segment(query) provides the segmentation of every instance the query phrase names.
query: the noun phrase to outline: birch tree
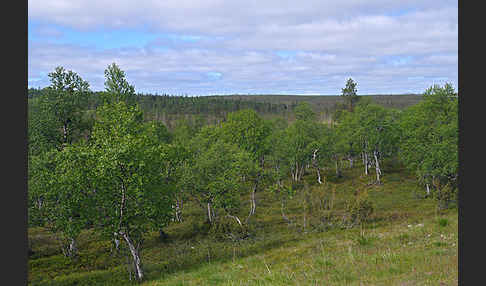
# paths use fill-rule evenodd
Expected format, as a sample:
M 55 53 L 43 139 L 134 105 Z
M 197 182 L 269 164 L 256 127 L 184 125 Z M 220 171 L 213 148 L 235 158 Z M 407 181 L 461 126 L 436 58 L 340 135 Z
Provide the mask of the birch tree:
M 263 174 L 265 161 L 265 157 L 268 153 L 267 145 L 264 144 L 270 130 L 262 118 L 253 110 L 249 109 L 245 109 L 237 112 L 230 113 L 226 122 L 223 123 L 222 129 L 222 133 L 226 141 L 235 143 L 240 148 L 244 150 L 250 154 L 251 158 L 259 167 L 260 172 L 254 176 L 248 178 L 252 184 L 250 196 L 251 197 L 250 202 L 251 205 L 248 217 L 249 218 L 256 212 L 256 203 L 255 194 L 263 179 Z
M 96 193 L 97 219 L 102 227 L 101 232 L 108 238 L 112 239 L 114 234 L 119 240 L 123 240 L 130 250 L 136 278 L 141 281 L 144 276 L 140 255 L 140 251 L 143 239 L 143 234 L 150 230 L 159 230 L 169 222 L 172 216 L 173 195 L 170 188 L 165 185 L 162 175 L 165 169 L 164 158 L 165 154 L 164 147 L 158 142 L 154 125 L 142 125 L 143 114 L 137 106 L 127 106 L 124 101 L 114 103 L 102 105 L 98 110 L 92 138 L 92 151 L 97 159 L 94 168 L 96 174 Z
M 68 146 L 60 151 L 54 149 L 49 152 L 33 157 L 31 167 L 31 177 L 29 181 L 29 193 L 33 198 L 38 210 L 37 214 L 41 216 L 45 226 L 55 234 L 60 243 L 63 254 L 67 257 L 75 257 L 77 253 L 76 241 L 79 234 L 93 218 L 94 209 L 94 188 L 93 163 L 94 158 L 85 144 L 77 144 L 73 146 Z
M 127 82 L 125 71 L 121 70 L 119 66 L 115 63 L 111 63 L 104 71 L 105 77 L 105 84 L 104 82 L 106 92 L 104 95 L 104 100 L 108 102 L 112 102 L 123 101 L 130 105 L 134 105 L 136 103 L 135 98 L 136 100 L 135 87 Z
M 434 194 L 438 200 L 440 208 L 446 208 L 457 190 L 458 168 L 458 97 L 451 84 L 447 83 L 443 87 L 435 85 L 425 91 L 423 101 L 414 106 L 407 108 L 400 121 L 402 136 L 400 143 L 400 157 L 410 171 L 415 173 L 420 182 L 425 186 L 428 195 Z
M 85 109 L 87 105 L 89 96 L 89 84 L 76 73 L 59 66 L 52 72 L 48 74 L 51 83 L 49 87 L 45 88 L 42 95 L 29 99 L 28 110 L 28 162 L 29 166 L 28 179 L 28 189 L 29 223 L 42 224 L 47 217 L 48 211 L 41 208 L 48 207 L 47 194 L 56 189 L 49 187 L 48 176 L 54 174 L 56 167 L 55 157 L 59 155 L 55 150 L 60 151 L 74 143 L 81 141 L 91 128 L 92 122 L 86 115 Z M 50 217 L 51 225 L 54 225 L 57 219 Z
M 87 105 L 89 97 L 89 83 L 85 81 L 76 73 L 59 66 L 52 72 L 48 74 L 51 84 L 45 90 L 45 94 L 36 98 L 29 100 L 28 133 L 28 140 L 29 154 L 34 155 L 55 148 L 59 150 L 81 138 L 84 132 L 88 131 L 91 127 L 91 123 L 85 116 L 85 109 Z
M 352 113 L 344 113 L 342 120 L 338 127 L 338 132 L 343 140 L 347 150 L 360 146 L 364 158 L 365 174 L 368 174 L 369 161 L 373 161 L 375 167 L 376 181 L 380 185 L 383 173 L 382 162 L 383 158 L 391 156 L 397 152 L 398 141 L 399 137 L 398 120 L 398 111 L 388 110 L 383 107 L 372 104 L 367 105 L 358 105 Z
M 301 102 L 295 109 L 296 121 L 286 128 L 282 138 L 281 151 L 279 152 L 288 166 L 291 177 L 293 181 L 300 181 L 303 176 L 307 166 L 311 164 L 312 155 L 315 150 L 311 144 L 319 140 L 319 124 L 313 120 L 315 120 L 315 115 L 308 103 Z
M 207 220 L 210 225 L 214 225 L 216 218 L 221 214 L 234 217 L 236 222 L 241 225 L 241 221 L 237 215 L 240 209 L 240 196 L 249 189 L 251 180 L 247 179 L 257 175 L 259 171 L 258 166 L 252 159 L 250 153 L 240 149 L 234 144 L 229 143 L 222 140 L 217 135 L 221 132 L 214 127 L 205 127 L 202 131 L 193 141 L 193 155 L 190 163 L 185 170 L 183 178 L 184 182 L 184 187 L 207 213 Z

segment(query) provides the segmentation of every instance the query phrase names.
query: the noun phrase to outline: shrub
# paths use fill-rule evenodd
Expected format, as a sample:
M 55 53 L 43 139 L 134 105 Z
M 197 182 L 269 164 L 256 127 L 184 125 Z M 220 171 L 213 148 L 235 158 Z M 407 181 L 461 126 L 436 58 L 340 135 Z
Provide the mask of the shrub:
M 357 196 L 348 203 L 346 210 L 347 218 L 347 222 L 351 224 L 351 225 L 360 224 L 368 220 L 374 210 L 373 204 L 368 197 L 367 192 L 360 192 Z
M 241 227 L 234 219 L 227 217 L 220 217 L 216 219 L 216 220 L 209 230 L 209 235 L 218 240 L 227 240 L 238 241 L 244 239 L 248 237 L 248 230 L 246 225 L 244 223 Z

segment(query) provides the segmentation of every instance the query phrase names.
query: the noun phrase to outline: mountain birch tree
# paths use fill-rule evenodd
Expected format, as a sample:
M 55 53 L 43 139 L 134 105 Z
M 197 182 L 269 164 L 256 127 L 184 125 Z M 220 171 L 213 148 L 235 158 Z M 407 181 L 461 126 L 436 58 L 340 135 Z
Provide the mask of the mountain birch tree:
M 457 189 L 458 167 L 458 97 L 451 84 L 447 83 L 443 87 L 435 85 L 425 90 L 423 101 L 406 109 L 400 121 L 401 136 L 400 147 L 400 157 L 410 171 L 415 173 L 426 190 L 427 194 L 433 193 L 438 200 L 440 209 L 447 207 Z
M 127 106 L 124 101 L 99 106 L 92 138 L 92 151 L 97 159 L 94 168 L 96 175 L 96 193 L 97 219 L 102 227 L 101 232 L 108 238 L 113 238 L 114 233 L 116 239 L 124 241 L 130 252 L 135 272 L 135 277 L 139 280 L 143 280 L 144 274 L 141 262 L 140 251 L 143 239 L 143 234 L 150 230 L 159 230 L 170 221 L 172 214 L 173 195 L 170 188 L 164 182 L 166 147 L 158 142 L 154 125 L 142 124 L 143 114 L 137 106 Z
M 77 221 L 76 217 L 71 217 L 73 230 L 68 230 L 58 212 L 54 212 L 53 208 L 65 207 L 58 210 L 76 212 L 69 198 L 59 204 L 53 203 L 53 201 L 59 201 L 66 194 L 69 185 L 65 188 L 60 187 L 61 181 L 68 178 L 62 173 L 58 173 L 60 179 L 56 179 L 56 172 L 60 172 L 59 167 L 60 161 L 59 156 L 67 155 L 59 152 L 77 142 L 81 141 L 86 133 L 90 133 L 91 121 L 86 118 L 86 108 L 89 96 L 89 84 L 73 71 L 68 71 L 59 66 L 52 72 L 48 74 L 51 85 L 43 90 L 43 94 L 29 100 L 28 111 L 28 160 L 29 164 L 28 181 L 28 191 L 29 223 L 42 224 L 47 221 L 51 229 L 61 236 L 70 236 L 74 239 L 78 232 Z M 63 251 L 68 256 L 75 256 L 74 240 L 70 239 L 73 251 Z M 61 237 L 61 243 L 65 245 L 65 239 Z
M 279 153 L 280 155 L 287 165 L 287 168 L 290 173 L 292 180 L 296 182 L 301 180 L 306 170 L 307 166 L 310 166 L 312 159 L 312 155 L 315 150 L 313 143 L 319 141 L 320 133 L 320 124 L 314 121 L 315 119 L 315 115 L 308 103 L 302 102 L 295 108 L 296 120 L 286 128 L 282 138 L 280 139 L 282 142 L 280 146 L 281 150 Z
M 29 189 L 30 195 L 36 197 L 39 209 L 39 214 L 44 222 L 46 227 L 54 233 L 59 240 L 63 254 L 67 257 L 75 257 L 77 253 L 77 238 L 82 229 L 93 219 L 94 209 L 94 201 L 95 181 L 93 177 L 93 163 L 94 158 L 85 144 L 78 144 L 74 146 L 67 146 L 62 151 L 55 150 L 36 156 L 32 160 L 32 175 L 30 179 Z
M 85 109 L 87 105 L 89 97 L 89 83 L 85 81 L 76 73 L 70 70 L 66 71 L 63 67 L 59 66 L 52 72 L 48 74 L 51 84 L 44 89 L 44 93 L 40 96 L 29 99 L 28 112 L 28 145 L 29 155 L 36 155 L 54 148 L 60 150 L 65 146 L 77 141 L 91 128 L 92 123 L 85 115 Z
M 123 101 L 129 105 L 134 105 L 136 102 L 136 97 L 135 90 L 134 86 L 127 81 L 125 72 L 115 63 L 111 63 L 104 71 L 105 77 L 105 84 L 104 82 L 106 92 L 104 93 L 103 98 L 105 102 L 114 102 Z
M 247 220 L 256 212 L 256 205 L 255 194 L 260 185 L 262 185 L 265 158 L 268 153 L 267 145 L 265 145 L 265 141 L 270 131 L 268 125 L 266 125 L 263 119 L 253 110 L 249 109 L 247 109 L 234 112 L 229 114 L 226 122 L 223 123 L 222 132 L 225 140 L 236 144 L 240 148 L 249 153 L 252 159 L 259 167 L 260 172 L 255 176 L 246 178 L 251 181 L 250 204 L 250 210 Z
M 252 178 L 258 175 L 259 169 L 257 163 L 253 161 L 251 155 L 237 146 L 220 139 L 217 135 L 221 130 L 216 127 L 205 127 L 193 141 L 193 154 L 190 162 L 184 172 L 183 179 L 183 186 L 207 213 L 207 220 L 210 225 L 214 225 L 215 221 L 220 214 L 237 217 L 236 221 L 242 222 L 237 216 L 240 210 L 240 196 L 252 186 Z
M 346 152 L 358 152 L 356 148 L 360 146 L 366 175 L 368 174 L 370 163 L 372 160 L 375 167 L 376 181 L 380 185 L 383 173 L 382 162 L 383 158 L 391 156 L 396 153 L 399 139 L 398 118 L 398 112 L 393 110 L 388 110 L 383 107 L 373 104 L 357 105 L 353 113 L 345 111 L 338 127 L 338 132 L 341 139 L 341 144 Z

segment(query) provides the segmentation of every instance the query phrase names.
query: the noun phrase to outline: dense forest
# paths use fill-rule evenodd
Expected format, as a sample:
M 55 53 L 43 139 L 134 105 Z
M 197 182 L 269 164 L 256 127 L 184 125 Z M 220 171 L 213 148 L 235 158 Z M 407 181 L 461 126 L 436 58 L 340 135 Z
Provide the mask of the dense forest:
M 313 105 L 312 101 L 270 102 L 224 97 L 192 97 L 138 94 L 117 65 L 113 62 L 105 71 L 105 92 L 92 92 L 87 82 L 74 72 L 59 67 L 49 74 L 51 85 L 43 89 L 28 89 L 28 204 L 29 226 L 33 231 L 46 230 L 55 238 L 53 253 L 60 253 L 67 269 L 73 265 L 86 265 L 83 242 L 87 231 L 109 245 L 110 253 L 119 253 L 113 265 L 127 261 L 129 275 L 123 279 L 141 281 L 153 278 L 156 271 L 145 266 L 145 249 L 152 249 L 147 236 L 155 232 L 162 244 L 169 245 L 167 228 L 177 234 L 177 225 L 183 225 L 194 216 L 204 220 L 199 224 L 192 222 L 193 233 L 206 233 L 210 239 L 243 243 L 252 239 L 256 241 L 270 218 L 280 222 L 273 230 L 298 228 L 305 232 L 315 230 L 354 229 L 370 227 L 378 221 L 373 215 L 382 211 L 377 205 L 387 194 L 372 194 L 367 189 L 393 186 L 397 169 L 411 178 L 402 192 L 410 194 L 413 187 L 420 200 L 428 201 L 427 208 L 434 211 L 445 211 L 457 208 L 458 178 L 458 95 L 450 84 L 432 86 L 421 95 L 404 103 L 399 101 L 378 104 L 376 98 L 357 95 L 356 83 L 350 78 L 337 101 L 325 107 Z M 43 263 L 38 246 L 29 249 L 32 262 L 29 266 L 30 276 Z M 335 186 L 344 186 L 351 195 L 340 198 Z M 271 209 L 270 202 L 275 202 L 277 216 L 264 215 Z M 41 277 L 36 283 L 47 285 L 49 278 Z M 263 270 L 271 275 L 270 269 L 266 263 Z M 369 243 L 362 234 L 360 244 Z M 107 265 L 93 269 L 107 269 Z
M 229 113 L 245 109 L 252 109 L 265 119 L 269 119 L 277 117 L 282 117 L 289 121 L 295 120 L 293 109 L 301 102 L 309 102 L 311 108 L 316 114 L 319 121 L 328 122 L 333 120 L 333 115 L 339 110 L 343 109 L 344 100 L 342 96 L 312 96 L 290 95 L 244 95 L 198 96 L 181 96 L 164 94 L 160 95 L 137 93 L 135 97 L 144 113 L 146 120 L 162 121 L 170 130 L 179 119 L 185 119 L 194 124 L 200 124 L 204 125 L 217 124 L 225 119 Z M 422 95 L 407 94 L 403 95 L 371 95 L 365 96 L 374 103 L 389 108 L 403 109 L 421 101 Z M 97 92 L 87 91 L 87 109 L 94 109 L 103 103 L 102 99 L 104 92 Z M 28 88 L 28 96 L 30 100 L 44 95 L 48 92 L 48 88 Z
M 145 120 L 150 121 L 160 121 L 171 130 L 176 121 L 184 118 L 193 124 L 200 124 L 205 125 L 216 124 L 225 119 L 228 113 L 244 109 L 251 109 L 265 117 L 271 117 L 277 115 L 287 117 L 292 116 L 292 110 L 298 103 L 289 104 L 275 103 L 243 100 L 239 99 L 229 99 L 217 97 L 201 96 L 176 96 L 164 94 L 160 95 L 144 94 L 138 93 L 134 95 L 135 100 L 143 111 Z M 92 110 L 103 104 L 103 98 L 107 92 L 98 92 L 86 91 L 86 108 Z M 30 88 L 28 91 L 29 100 L 34 102 L 37 98 L 45 96 L 49 92 L 49 88 L 38 89 Z

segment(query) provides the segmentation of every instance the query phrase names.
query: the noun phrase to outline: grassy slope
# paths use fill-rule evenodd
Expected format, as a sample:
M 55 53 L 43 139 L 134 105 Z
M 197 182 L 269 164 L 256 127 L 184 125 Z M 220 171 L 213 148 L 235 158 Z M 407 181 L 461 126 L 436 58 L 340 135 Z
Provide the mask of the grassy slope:
M 169 241 L 159 243 L 156 232 L 148 235 L 142 251 L 142 257 L 147 279 L 142 285 L 454 285 L 458 283 L 457 208 L 437 214 L 434 200 L 420 198 L 415 194 L 425 192 L 417 188 L 414 178 L 398 166 L 387 164 L 385 168 L 384 185 L 368 187 L 368 193 L 375 206 L 375 211 L 370 222 L 365 225 L 362 230 L 358 227 L 350 229 L 332 228 L 326 230 L 319 224 L 317 203 L 320 198 L 330 198 L 331 189 L 335 189 L 334 209 L 339 216 L 356 189 L 363 190 L 374 176 L 362 177 L 362 168 L 344 169 L 344 179 L 333 178 L 333 170 L 327 170 L 327 186 L 316 186 L 313 174 L 309 174 L 306 179 L 310 185 L 313 214 L 306 216 L 307 226 L 304 232 L 303 221 L 302 197 L 298 196 L 288 205 L 287 214 L 295 223 L 289 227 L 282 219 L 279 202 L 273 194 L 263 192 L 257 193 L 257 209 L 251 229 L 252 237 L 243 241 L 236 242 L 215 239 L 205 234 L 203 222 L 204 216 L 203 210 L 189 204 L 184 209 L 185 222 L 168 226 Z M 80 255 L 77 261 L 71 261 L 60 254 L 50 234 L 41 228 L 34 228 L 28 230 L 34 252 L 29 261 L 29 281 L 31 285 L 134 285 L 128 279 L 126 258 L 110 254 L 110 243 L 98 239 L 89 232 L 84 232 L 80 240 Z M 245 217 L 245 207 L 240 217 Z

